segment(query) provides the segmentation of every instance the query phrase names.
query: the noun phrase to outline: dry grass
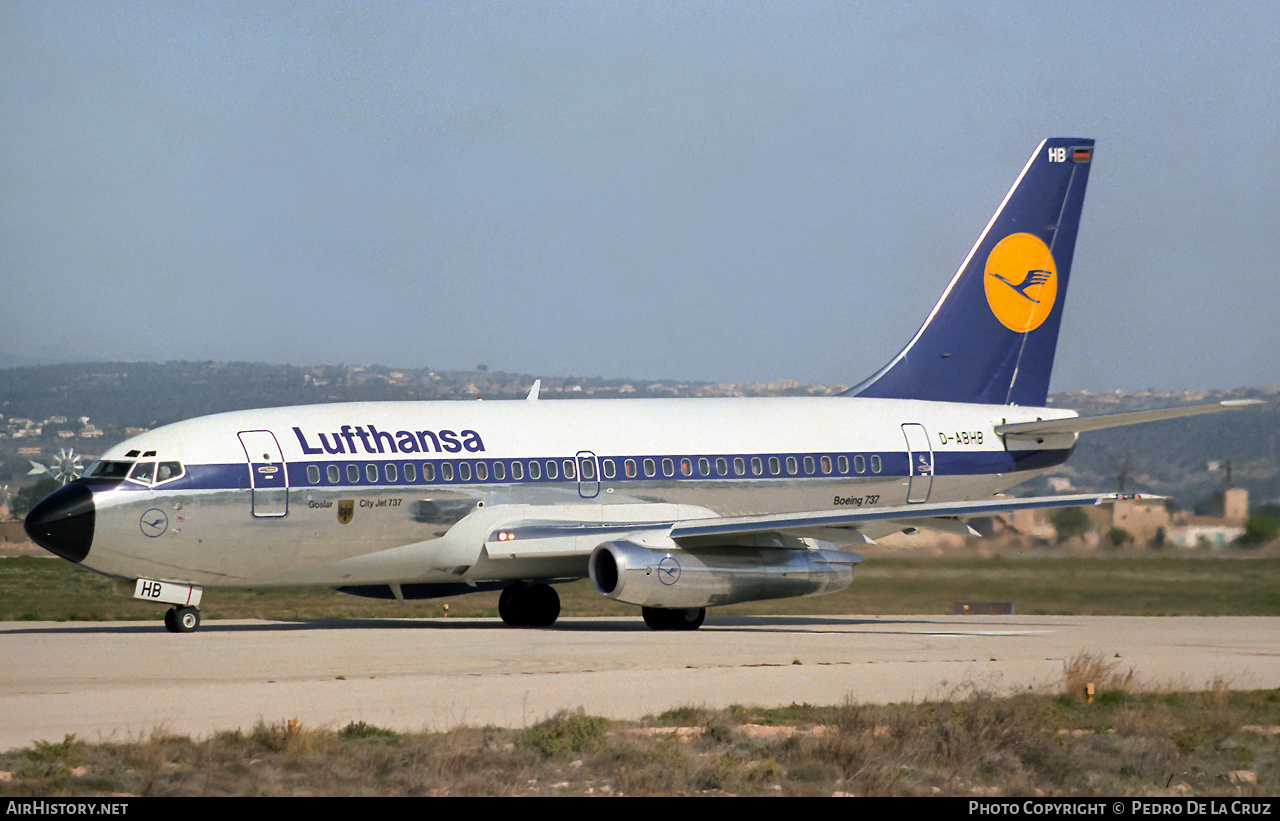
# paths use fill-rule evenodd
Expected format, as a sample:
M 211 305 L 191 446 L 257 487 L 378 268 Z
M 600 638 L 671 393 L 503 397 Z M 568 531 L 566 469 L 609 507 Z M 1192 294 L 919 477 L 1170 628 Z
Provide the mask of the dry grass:
M 87 744 L 74 737 L 0 755 L 0 796 L 168 795 L 628 795 L 1046 795 L 1051 796 L 1276 795 L 1280 787 L 1280 717 L 1280 691 L 1233 691 L 1219 680 L 1205 692 L 1139 691 L 1133 672 L 1096 656 L 1079 654 L 1066 661 L 1058 692 L 998 698 L 981 694 L 955 701 L 872 706 L 848 702 L 835 706 L 792 705 L 785 708 L 682 708 L 638 724 L 613 722 L 581 712 L 563 712 L 524 729 L 461 728 L 445 733 L 399 733 L 360 722 L 335 731 L 312 730 L 292 722 L 256 725 L 251 731 L 225 731 L 203 741 L 160 733 L 124 744 Z M 1079 697 L 1084 680 L 1098 684 L 1092 704 Z
M 1122 672 L 1118 670 L 1118 660 L 1108 660 L 1097 654 L 1080 651 L 1065 661 L 1061 686 L 1061 693 L 1087 702 L 1093 697 L 1097 697 L 1104 693 L 1121 693 L 1133 691 L 1139 686 L 1132 669 Z

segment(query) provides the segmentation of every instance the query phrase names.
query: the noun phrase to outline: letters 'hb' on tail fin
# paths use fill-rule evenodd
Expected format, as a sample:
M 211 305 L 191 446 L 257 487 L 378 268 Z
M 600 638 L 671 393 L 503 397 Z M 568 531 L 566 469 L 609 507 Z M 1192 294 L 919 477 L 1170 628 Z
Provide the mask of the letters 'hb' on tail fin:
M 857 396 L 1036 406 L 1045 404 L 1094 143 L 1093 139 L 1049 138 L 1038 147 L 925 322 L 905 348 L 875 375 L 845 393 Z

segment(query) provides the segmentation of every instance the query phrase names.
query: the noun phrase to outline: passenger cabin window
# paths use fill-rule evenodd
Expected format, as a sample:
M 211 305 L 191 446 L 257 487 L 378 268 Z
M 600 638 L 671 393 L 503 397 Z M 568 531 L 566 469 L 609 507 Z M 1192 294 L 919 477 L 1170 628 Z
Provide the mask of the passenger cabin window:
M 769 457 L 768 463 L 769 465 L 769 471 L 770 475 L 780 475 L 780 461 L 778 457 Z
M 411 483 L 416 482 L 416 466 L 412 463 L 405 463 L 403 467 L 405 480 Z
M 388 463 L 383 467 L 387 483 L 393 483 L 398 481 L 398 467 L 393 463 Z
M 870 459 L 871 468 L 873 473 L 880 473 L 882 469 L 881 457 L 878 455 L 872 455 Z
M 360 479 L 359 469 L 355 464 L 347 464 L 347 479 L 350 484 L 358 484 Z
M 319 484 L 321 477 L 321 473 L 319 467 L 316 465 L 307 465 L 307 477 L 310 484 Z
M 558 468 L 556 464 L 553 460 L 546 460 L 546 478 L 553 480 L 558 477 Z
M 470 481 L 471 477 L 471 466 L 466 462 L 462 462 L 457 465 L 458 471 L 458 476 L 461 481 Z
M 613 459 L 604 459 L 602 467 L 604 478 L 611 480 L 615 478 L 616 472 L 616 467 Z
M 634 478 L 637 474 L 636 461 L 629 458 L 624 461 L 624 473 L 627 478 Z
M 654 477 L 656 472 L 654 459 L 646 458 L 643 462 L 644 473 L 646 477 Z
M 488 467 L 486 462 L 478 462 L 475 466 L 476 476 L 477 480 L 484 481 L 488 479 Z
M 674 475 L 674 464 L 672 458 L 664 458 L 662 461 L 662 469 L 664 477 L 670 477 Z
M 505 479 L 505 463 L 498 461 L 493 464 L 493 476 L 495 480 L 501 481 Z
M 511 465 L 512 473 L 512 480 L 519 481 L 524 478 L 523 463 L 519 461 L 513 461 Z
M 575 471 L 574 461 L 570 459 L 564 459 L 563 464 L 564 478 L 567 480 L 571 480 L 575 479 L 576 472 Z
M 809 456 L 805 456 L 803 461 L 804 469 L 804 473 L 809 476 L 815 472 L 814 468 L 815 464 L 813 457 Z
M 326 473 L 329 484 L 337 484 L 340 480 L 340 470 L 338 466 L 333 464 L 327 465 Z
M 866 461 L 864 456 L 860 455 L 854 455 L 854 468 L 857 474 L 861 474 L 866 472 Z
M 369 483 L 376 483 L 378 480 L 378 470 L 376 464 L 368 463 L 365 468 L 365 475 Z
M 797 461 L 795 457 L 786 457 L 786 465 L 787 473 L 793 475 L 797 473 Z
M 758 476 L 763 473 L 763 463 L 760 457 L 754 457 L 751 459 L 752 473 Z
M 423 482 L 433 482 L 435 479 L 435 475 L 434 464 L 425 461 L 422 466 L 423 474 Z
M 738 476 L 742 476 L 746 474 L 745 461 L 742 457 L 735 457 L 733 462 L 734 466 L 734 474 Z
M 728 476 L 728 460 L 722 457 L 716 459 L 716 471 L 719 476 Z

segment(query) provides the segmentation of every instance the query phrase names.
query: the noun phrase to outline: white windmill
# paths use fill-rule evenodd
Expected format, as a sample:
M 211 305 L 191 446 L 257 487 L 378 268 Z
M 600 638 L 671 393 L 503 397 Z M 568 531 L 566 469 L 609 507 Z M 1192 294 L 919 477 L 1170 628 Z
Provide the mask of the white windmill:
M 53 464 L 47 467 L 31 459 L 32 469 L 28 471 L 28 475 L 48 474 L 59 481 L 64 485 L 82 475 L 84 468 L 80 460 L 80 456 L 72 449 L 61 449 L 53 460 Z

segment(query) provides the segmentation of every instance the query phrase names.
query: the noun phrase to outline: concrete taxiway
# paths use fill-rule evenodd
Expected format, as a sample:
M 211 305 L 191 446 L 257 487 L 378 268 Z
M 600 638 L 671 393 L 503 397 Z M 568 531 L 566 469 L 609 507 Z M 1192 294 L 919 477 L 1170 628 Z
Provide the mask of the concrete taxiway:
M 976 690 L 996 694 L 1030 690 L 1057 691 L 1066 660 L 1082 652 L 1095 655 L 1148 686 L 1204 689 L 1219 681 L 1236 689 L 1280 688 L 1280 619 L 1260 617 L 1187 618 L 970 616 L 788 617 L 715 618 L 696 632 L 652 632 L 637 619 L 563 619 L 551 630 L 512 629 L 485 619 L 302 621 L 209 621 L 194 634 L 170 635 L 157 623 L 0 623 L 0 749 L 29 745 L 35 739 L 59 741 L 69 732 L 86 741 L 136 739 L 157 732 L 197 736 L 296 718 L 306 726 L 337 728 L 355 720 L 403 731 L 486 724 L 520 727 L 565 709 L 629 720 L 681 706 L 836 704 L 847 698 L 870 703 L 962 697 Z

